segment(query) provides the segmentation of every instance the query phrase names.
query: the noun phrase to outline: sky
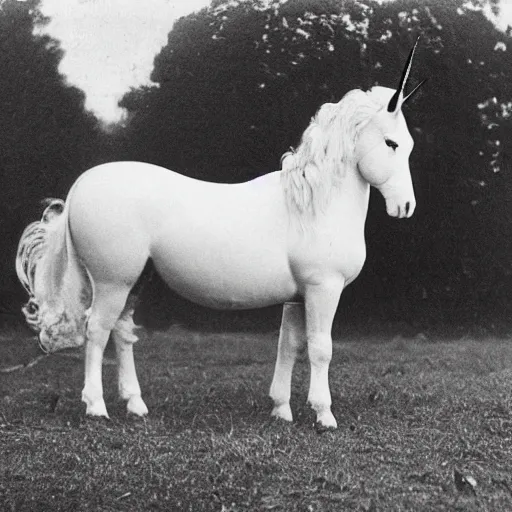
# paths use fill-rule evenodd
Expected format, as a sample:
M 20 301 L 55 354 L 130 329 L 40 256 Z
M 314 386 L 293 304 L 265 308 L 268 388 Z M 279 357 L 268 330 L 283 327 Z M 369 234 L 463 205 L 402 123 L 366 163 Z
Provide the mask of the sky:
M 130 88 L 148 84 L 154 57 L 167 42 L 167 35 L 176 19 L 209 5 L 210 0 L 42 0 L 42 13 L 52 19 L 43 31 L 60 41 L 65 54 L 61 62 L 60 70 L 69 83 L 82 89 L 86 94 L 86 108 L 91 111 L 106 124 L 122 121 L 123 111 L 116 104 Z M 503 30 L 512 20 L 512 4 L 506 0 L 502 4 L 502 18 L 496 22 Z
M 154 57 L 167 42 L 167 35 L 176 19 L 208 5 L 210 0 L 43 0 L 41 10 L 43 14 L 51 19 L 44 32 L 59 40 L 65 53 L 59 69 L 69 83 L 82 89 L 86 94 L 86 108 L 107 124 L 122 121 L 123 111 L 116 104 L 130 88 L 151 83 L 149 77 L 152 70 Z

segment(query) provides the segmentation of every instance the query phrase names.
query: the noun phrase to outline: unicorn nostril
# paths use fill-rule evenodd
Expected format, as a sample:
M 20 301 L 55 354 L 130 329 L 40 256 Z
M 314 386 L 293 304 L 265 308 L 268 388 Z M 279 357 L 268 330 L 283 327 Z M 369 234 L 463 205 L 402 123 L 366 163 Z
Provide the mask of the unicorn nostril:
M 405 212 L 407 216 L 410 210 L 410 203 L 411 202 L 407 201 L 405 207 Z

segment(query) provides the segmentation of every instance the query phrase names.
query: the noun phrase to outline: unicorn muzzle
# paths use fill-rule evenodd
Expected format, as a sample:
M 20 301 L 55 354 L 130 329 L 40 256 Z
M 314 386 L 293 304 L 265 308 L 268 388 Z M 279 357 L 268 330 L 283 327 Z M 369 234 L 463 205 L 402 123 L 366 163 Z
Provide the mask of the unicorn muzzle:
M 409 175 L 407 176 L 407 180 L 403 174 L 402 175 L 394 176 L 378 187 L 386 202 L 386 208 L 388 215 L 398 218 L 411 218 L 416 207 L 416 202 L 412 182 Z
M 410 218 L 413 214 L 416 206 L 416 202 L 414 199 L 405 201 L 398 201 L 394 199 L 386 199 L 386 208 L 388 215 L 398 218 Z

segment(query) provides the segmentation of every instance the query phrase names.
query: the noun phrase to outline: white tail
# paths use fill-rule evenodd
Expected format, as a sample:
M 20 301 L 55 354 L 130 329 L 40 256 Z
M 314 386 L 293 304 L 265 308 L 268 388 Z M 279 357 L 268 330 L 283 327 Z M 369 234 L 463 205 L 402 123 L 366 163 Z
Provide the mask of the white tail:
M 92 297 L 90 281 L 86 269 L 80 264 L 73 246 L 69 229 L 67 205 L 61 199 L 49 199 L 40 221 L 33 222 L 26 227 L 19 242 L 16 260 L 16 271 L 19 279 L 29 295 L 29 300 L 22 310 L 30 327 L 38 333 L 41 345 L 44 350 L 51 352 L 65 348 L 79 346 L 84 344 L 87 313 Z

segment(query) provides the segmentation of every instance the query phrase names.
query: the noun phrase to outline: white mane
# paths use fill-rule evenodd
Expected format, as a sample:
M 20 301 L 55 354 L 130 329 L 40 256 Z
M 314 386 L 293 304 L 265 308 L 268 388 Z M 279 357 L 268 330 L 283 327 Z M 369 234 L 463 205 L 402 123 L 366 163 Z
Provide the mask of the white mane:
M 339 103 L 327 103 L 322 105 L 303 134 L 300 144 L 291 160 L 282 173 L 282 181 L 290 213 L 314 215 L 328 203 L 331 190 L 341 184 L 348 168 L 355 166 L 354 151 L 359 133 L 369 120 L 382 106 L 373 90 L 368 93 L 358 89 L 348 92 Z

